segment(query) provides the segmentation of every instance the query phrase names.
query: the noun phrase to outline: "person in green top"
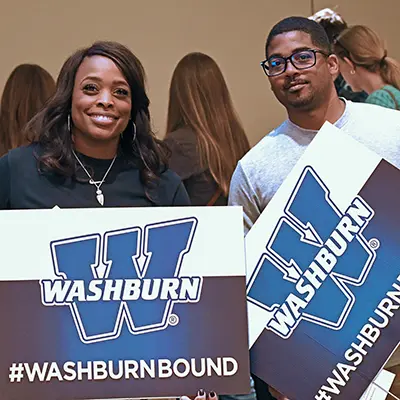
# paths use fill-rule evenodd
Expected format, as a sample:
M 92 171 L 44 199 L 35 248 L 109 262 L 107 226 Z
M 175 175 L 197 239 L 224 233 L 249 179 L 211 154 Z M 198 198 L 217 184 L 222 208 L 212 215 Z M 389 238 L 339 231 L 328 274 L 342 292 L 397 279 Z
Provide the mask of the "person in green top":
M 374 104 L 389 108 L 400 110 L 400 63 L 394 59 L 388 56 L 383 40 L 372 30 L 365 26 L 359 25 L 355 25 L 343 31 L 336 39 L 334 45 L 334 52 L 338 56 L 341 74 L 354 90 L 362 90 L 369 94 L 365 102 Z

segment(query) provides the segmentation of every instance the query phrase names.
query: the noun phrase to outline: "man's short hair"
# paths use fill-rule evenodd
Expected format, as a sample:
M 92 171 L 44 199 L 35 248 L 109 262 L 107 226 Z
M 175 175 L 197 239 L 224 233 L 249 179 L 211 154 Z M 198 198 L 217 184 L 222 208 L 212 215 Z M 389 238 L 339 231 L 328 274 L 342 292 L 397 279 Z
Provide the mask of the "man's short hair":
M 329 54 L 331 50 L 329 39 L 324 29 L 321 25 L 314 21 L 304 17 L 297 17 L 289 17 L 282 20 L 275 25 L 270 32 L 267 39 L 266 44 L 265 50 L 266 54 L 266 58 L 268 58 L 268 48 L 273 38 L 280 34 L 295 31 L 300 31 L 309 34 L 312 42 L 315 46 Z

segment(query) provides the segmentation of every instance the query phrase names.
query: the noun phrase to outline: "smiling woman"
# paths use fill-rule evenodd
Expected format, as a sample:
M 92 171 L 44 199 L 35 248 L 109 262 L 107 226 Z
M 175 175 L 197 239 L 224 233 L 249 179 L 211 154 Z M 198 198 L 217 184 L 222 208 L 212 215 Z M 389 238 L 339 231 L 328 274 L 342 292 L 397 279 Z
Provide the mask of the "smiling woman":
M 56 92 L 43 110 L 32 119 L 27 128 L 39 140 L 31 145 L 13 150 L 0 159 L 0 209 L 64 208 L 83 207 L 154 206 L 189 205 L 187 194 L 179 178 L 167 168 L 167 161 L 164 144 L 156 139 L 150 127 L 149 101 L 145 89 L 145 72 L 140 62 L 129 49 L 116 42 L 96 42 L 90 47 L 79 50 L 69 57 L 62 67 L 57 83 Z
M 73 122 L 72 131 L 76 150 L 86 150 L 86 154 L 99 152 L 98 156 L 106 158 L 114 155 L 118 147 L 120 134 L 125 130 L 129 122 L 132 106 L 131 94 L 129 85 L 122 73 L 111 59 L 101 56 L 94 56 L 84 59 L 77 72 L 72 97 L 71 117 Z

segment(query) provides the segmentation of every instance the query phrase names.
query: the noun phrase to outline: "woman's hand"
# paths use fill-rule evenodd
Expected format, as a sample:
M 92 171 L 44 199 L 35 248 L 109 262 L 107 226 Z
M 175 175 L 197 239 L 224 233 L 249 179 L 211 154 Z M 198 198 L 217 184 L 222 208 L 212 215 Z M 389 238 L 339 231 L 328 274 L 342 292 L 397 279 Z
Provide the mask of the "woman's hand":
M 212 391 L 211 390 L 208 394 L 202 389 L 200 389 L 197 394 L 197 396 L 193 399 L 187 396 L 183 396 L 179 399 L 182 400 L 218 400 L 218 397 L 216 393 Z

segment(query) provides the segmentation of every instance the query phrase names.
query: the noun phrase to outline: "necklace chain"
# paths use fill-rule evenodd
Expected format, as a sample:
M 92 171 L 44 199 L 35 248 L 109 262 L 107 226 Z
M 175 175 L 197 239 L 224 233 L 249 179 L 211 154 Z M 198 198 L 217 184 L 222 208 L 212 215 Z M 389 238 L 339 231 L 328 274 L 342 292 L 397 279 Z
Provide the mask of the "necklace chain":
M 76 159 L 82 168 L 89 178 L 89 183 L 93 185 L 97 188 L 96 193 L 96 197 L 99 203 L 103 206 L 104 204 L 104 196 L 101 189 L 100 188 L 104 182 L 114 163 L 116 159 L 117 155 L 115 155 L 103 177 L 101 181 L 94 181 L 93 177 L 90 174 L 87 170 L 84 165 L 79 158 L 74 150 L 72 150 L 73 153 Z

